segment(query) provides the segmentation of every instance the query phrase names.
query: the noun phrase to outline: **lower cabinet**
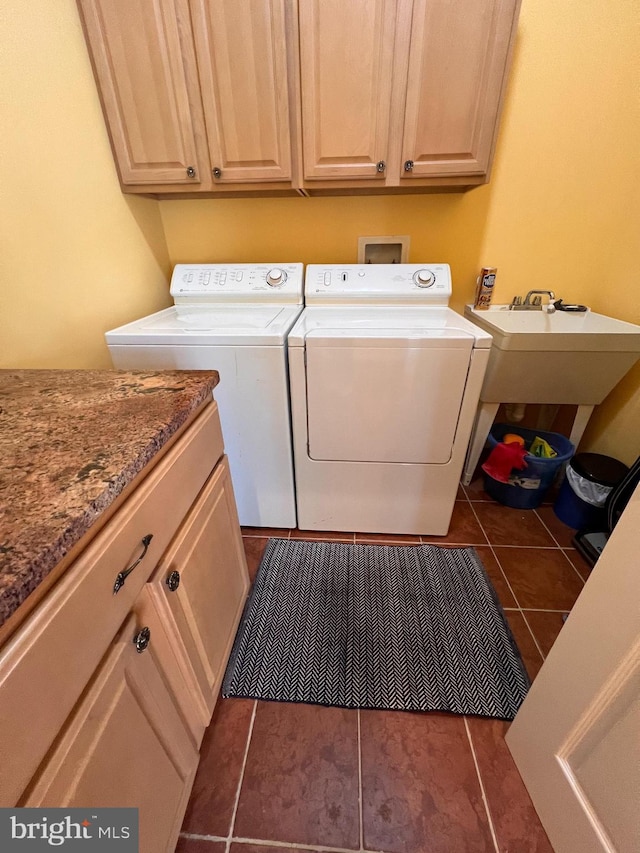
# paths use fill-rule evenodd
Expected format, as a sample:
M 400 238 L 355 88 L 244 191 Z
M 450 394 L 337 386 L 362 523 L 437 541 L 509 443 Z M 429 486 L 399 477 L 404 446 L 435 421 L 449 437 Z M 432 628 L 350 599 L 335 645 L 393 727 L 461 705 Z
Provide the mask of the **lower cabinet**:
M 212 714 L 249 587 L 249 580 L 227 459 L 223 452 L 217 408 L 212 402 L 190 426 L 86 548 L 53 589 L 0 652 L 0 709 L 4 723 L 0 730 L 0 806 L 71 807 L 138 807 L 141 853 L 173 853 L 197 767 L 201 740 Z M 140 531 L 154 530 L 148 541 L 140 554 Z M 29 738 L 26 733 L 32 720 L 44 722 Z M 114 578 L 121 571 L 125 579 L 114 596 Z
M 139 626 L 134 617 L 130 617 L 114 641 L 82 700 L 66 726 L 58 744 L 23 805 L 38 807 L 137 807 L 139 811 L 140 853 L 155 853 L 174 849 L 198 762 L 198 752 L 190 737 L 162 675 L 162 666 L 155 652 L 152 635 L 147 647 L 140 651 L 141 645 Z
M 136 607 L 139 622 L 152 626 L 152 634 L 157 637 L 166 678 L 171 686 L 198 747 L 212 715 L 249 585 L 246 572 L 241 571 L 245 557 L 226 456 L 218 465 L 171 545 L 143 590 Z

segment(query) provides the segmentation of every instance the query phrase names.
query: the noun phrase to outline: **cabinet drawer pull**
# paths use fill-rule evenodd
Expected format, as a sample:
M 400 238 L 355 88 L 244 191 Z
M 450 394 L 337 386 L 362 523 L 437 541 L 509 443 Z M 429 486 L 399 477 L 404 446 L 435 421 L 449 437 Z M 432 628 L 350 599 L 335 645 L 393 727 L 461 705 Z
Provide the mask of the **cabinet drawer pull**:
M 138 653 L 141 653 L 145 651 L 149 645 L 151 634 L 149 627 L 143 627 L 132 639 Z
M 153 537 L 153 534 L 148 534 L 142 538 L 143 551 L 139 558 L 126 569 L 118 574 L 115 580 L 113 590 L 113 595 L 117 594 L 124 584 L 129 574 L 136 568 L 146 555 L 149 545 Z
M 386 162 L 382 160 L 377 163 L 376 168 L 377 173 L 384 173 L 386 168 Z
M 168 587 L 171 592 L 175 592 L 178 588 L 180 584 L 181 577 L 178 571 L 175 570 L 170 573 L 166 579 L 166 583 Z
M 404 171 L 406 172 L 410 172 L 413 170 L 414 166 L 414 161 L 410 160 L 406 160 L 404 164 Z
M 213 168 L 212 173 L 214 178 L 216 179 L 220 179 L 222 175 L 222 172 L 220 168 L 216 167 L 217 168 Z
M 192 178 L 190 179 L 195 179 L 197 175 L 195 168 L 192 166 L 187 166 L 186 171 L 187 177 Z

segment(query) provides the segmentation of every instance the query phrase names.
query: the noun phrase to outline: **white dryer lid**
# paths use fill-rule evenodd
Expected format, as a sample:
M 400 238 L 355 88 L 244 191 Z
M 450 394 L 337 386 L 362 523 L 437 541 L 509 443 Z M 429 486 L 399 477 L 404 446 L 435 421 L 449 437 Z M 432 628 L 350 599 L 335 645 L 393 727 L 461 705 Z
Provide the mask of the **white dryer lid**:
M 192 346 L 248 346 L 283 345 L 289 330 L 300 313 L 302 306 L 277 304 L 264 305 L 246 303 L 242 304 L 191 305 L 176 305 L 105 333 L 108 344 L 131 345 Z
M 473 348 L 474 338 L 468 332 L 450 329 L 431 329 L 409 328 L 392 328 L 376 329 L 374 336 L 371 329 L 351 328 L 333 328 L 310 330 L 306 337 L 306 347 L 340 347 L 349 346 L 370 347 L 444 348 L 465 346 L 469 350 Z
M 377 306 L 358 306 L 313 306 L 305 308 L 290 333 L 288 340 L 289 346 L 340 346 L 348 343 L 361 346 L 396 346 L 400 343 L 411 346 L 457 346 L 463 339 L 475 348 L 490 348 L 492 336 L 451 309 L 445 307 Z

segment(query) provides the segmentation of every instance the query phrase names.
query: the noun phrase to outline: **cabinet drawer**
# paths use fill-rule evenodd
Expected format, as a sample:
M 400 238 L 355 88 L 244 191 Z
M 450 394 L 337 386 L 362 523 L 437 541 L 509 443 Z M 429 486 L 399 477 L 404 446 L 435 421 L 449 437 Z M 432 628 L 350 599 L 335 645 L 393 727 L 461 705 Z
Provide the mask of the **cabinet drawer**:
M 0 806 L 12 805 L 17 801 L 91 677 L 111 640 L 223 452 L 222 438 L 216 404 L 211 404 L 177 441 L 70 567 L 41 606 L 31 615 L 0 653 L 0 756 Z M 152 537 L 145 556 L 131 573 L 117 594 L 113 592 L 116 576 L 134 563 L 143 553 L 142 539 L 150 533 Z

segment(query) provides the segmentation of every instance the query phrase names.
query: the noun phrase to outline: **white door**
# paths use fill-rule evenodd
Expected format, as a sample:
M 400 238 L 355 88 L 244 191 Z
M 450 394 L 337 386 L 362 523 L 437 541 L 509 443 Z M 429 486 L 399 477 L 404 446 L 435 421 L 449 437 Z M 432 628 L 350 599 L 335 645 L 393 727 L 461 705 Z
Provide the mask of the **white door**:
M 640 848 L 640 569 L 637 557 L 640 544 L 640 490 L 636 490 L 512 725 L 506 739 L 527 788 L 556 853 L 636 853 Z

